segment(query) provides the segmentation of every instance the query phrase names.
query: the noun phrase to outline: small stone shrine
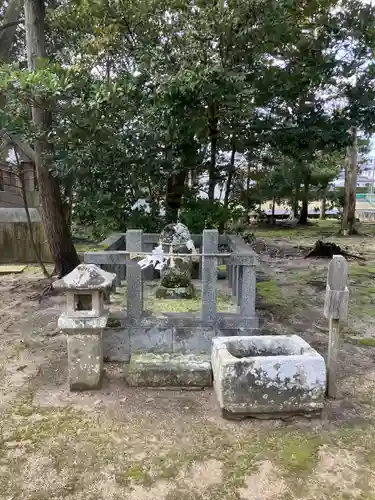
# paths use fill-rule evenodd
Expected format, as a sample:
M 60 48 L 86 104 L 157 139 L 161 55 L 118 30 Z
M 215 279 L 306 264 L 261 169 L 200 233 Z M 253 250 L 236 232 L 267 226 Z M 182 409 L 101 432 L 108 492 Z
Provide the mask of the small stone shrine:
M 192 258 L 188 254 L 194 255 L 196 252 L 193 240 L 187 227 L 180 223 L 175 224 L 169 224 L 161 231 L 159 246 L 155 248 L 151 256 L 139 262 L 139 265 L 143 268 L 154 265 L 155 269 L 160 271 L 161 278 L 161 282 L 156 291 L 156 298 L 193 298 L 195 294 L 195 289 L 192 282 Z M 174 255 L 181 254 L 181 257 Z
M 103 331 L 107 324 L 108 312 L 104 306 L 104 296 L 113 286 L 116 275 L 105 271 L 92 264 L 81 264 L 70 273 L 54 283 L 54 288 L 66 290 L 66 311 L 58 318 L 58 326 L 67 336 L 69 375 L 70 390 L 80 390 L 95 389 L 100 387 L 103 365 L 103 350 L 102 339 Z

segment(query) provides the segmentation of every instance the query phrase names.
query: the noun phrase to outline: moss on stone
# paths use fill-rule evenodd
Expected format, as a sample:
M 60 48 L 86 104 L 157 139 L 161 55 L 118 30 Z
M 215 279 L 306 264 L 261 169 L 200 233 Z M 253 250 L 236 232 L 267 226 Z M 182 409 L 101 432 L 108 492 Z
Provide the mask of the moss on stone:
M 187 271 L 183 271 L 176 267 L 174 268 L 168 268 L 162 278 L 161 282 L 161 286 L 168 288 L 182 287 L 186 287 L 191 283 L 191 279 L 190 275 Z

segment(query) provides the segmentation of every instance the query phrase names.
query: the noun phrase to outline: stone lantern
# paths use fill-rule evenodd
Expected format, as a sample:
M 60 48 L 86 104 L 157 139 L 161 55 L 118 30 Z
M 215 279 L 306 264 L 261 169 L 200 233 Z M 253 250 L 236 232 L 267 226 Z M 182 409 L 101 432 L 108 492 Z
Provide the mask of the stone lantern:
M 54 283 L 54 288 L 66 290 L 66 311 L 58 318 L 58 326 L 67 336 L 69 375 L 70 390 L 82 390 L 95 389 L 100 387 L 103 365 L 102 335 L 108 319 L 108 312 L 104 306 L 104 296 L 112 287 L 117 275 L 105 271 L 92 264 L 81 264 L 69 274 Z

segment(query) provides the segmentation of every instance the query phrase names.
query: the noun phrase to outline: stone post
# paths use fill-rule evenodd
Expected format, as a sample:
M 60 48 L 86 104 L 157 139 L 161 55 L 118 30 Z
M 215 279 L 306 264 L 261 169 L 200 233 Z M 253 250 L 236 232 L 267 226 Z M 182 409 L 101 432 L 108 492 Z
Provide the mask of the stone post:
M 248 265 L 243 265 L 241 270 L 240 293 L 240 299 L 239 303 L 240 307 L 240 312 L 241 316 L 246 317 L 255 317 L 256 286 L 256 267 Z
M 143 293 L 142 270 L 134 259 L 134 263 L 127 265 L 126 271 L 127 291 L 127 317 L 133 322 L 135 322 L 141 318 L 143 311 Z M 126 233 L 126 251 L 137 253 L 142 251 L 142 230 L 128 230 Z M 130 254 L 130 261 L 132 257 Z
M 237 286 L 238 280 L 238 265 L 233 265 L 233 269 L 232 284 L 232 293 L 233 297 L 235 297 L 237 296 L 238 288 L 238 284 Z
M 328 360 L 327 364 L 328 370 L 328 378 L 327 395 L 332 398 L 336 398 L 338 389 L 337 384 L 337 380 L 339 364 L 340 338 L 340 320 L 344 320 L 347 318 L 349 293 L 347 285 L 348 281 L 348 265 L 346 260 L 343 256 L 335 255 L 329 264 L 328 269 L 326 292 L 324 307 L 324 316 L 329 319 L 329 331 Z
M 212 257 L 203 255 L 202 260 L 202 298 L 201 315 L 202 321 L 209 321 L 207 322 L 215 321 L 216 317 L 216 297 L 217 275 L 217 257 Z M 203 254 L 212 253 L 218 253 L 218 241 L 219 239 L 217 230 L 203 230 L 203 239 L 202 252 Z
M 116 275 L 105 271 L 93 264 L 81 264 L 68 275 L 55 282 L 54 288 L 66 290 L 66 311 L 58 318 L 58 326 L 67 336 L 69 379 L 70 390 L 85 390 L 100 388 L 103 367 L 103 355 L 102 338 L 103 330 L 107 324 L 108 314 L 104 307 L 104 293 L 112 288 Z

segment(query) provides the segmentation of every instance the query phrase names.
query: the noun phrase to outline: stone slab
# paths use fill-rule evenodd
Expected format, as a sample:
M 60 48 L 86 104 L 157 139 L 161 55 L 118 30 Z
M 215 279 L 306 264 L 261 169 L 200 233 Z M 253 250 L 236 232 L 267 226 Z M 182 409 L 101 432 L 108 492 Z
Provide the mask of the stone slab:
M 130 359 L 130 329 L 124 328 L 119 329 L 112 328 L 104 330 L 103 339 L 103 356 L 105 361 L 116 362 L 128 362 Z
M 7 265 L 3 264 L 5 265 L 0 265 L 0 275 L 3 274 L 21 273 L 26 267 L 26 265 L 10 265 L 12 264 Z
M 242 416 L 277 415 L 285 413 L 311 413 L 323 408 L 326 390 L 326 369 L 323 357 L 297 335 L 289 336 L 251 336 L 214 338 L 211 357 L 215 391 L 221 408 L 228 414 Z
M 166 354 L 153 354 L 149 353 L 141 355 L 132 355 L 131 359 L 129 364 L 125 366 L 125 380 L 129 386 L 142 387 L 189 387 L 194 388 L 199 387 L 203 388 L 212 385 L 212 377 L 211 366 L 208 356 L 184 355 Z
M 83 335 L 79 334 L 77 335 L 69 336 L 67 340 L 68 354 L 69 380 L 70 390 L 74 391 L 91 390 L 99 388 L 101 384 L 101 380 L 103 369 L 103 361 L 102 334 L 97 334 L 91 335 L 85 334 Z

